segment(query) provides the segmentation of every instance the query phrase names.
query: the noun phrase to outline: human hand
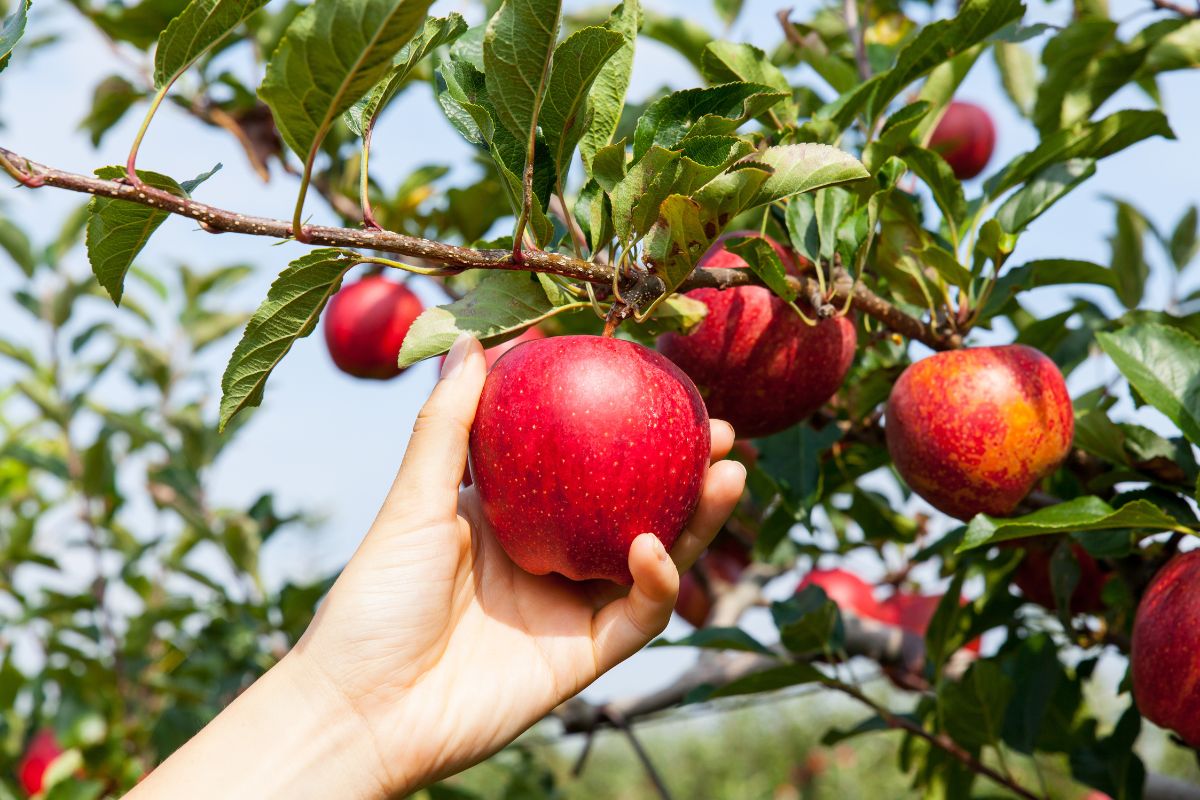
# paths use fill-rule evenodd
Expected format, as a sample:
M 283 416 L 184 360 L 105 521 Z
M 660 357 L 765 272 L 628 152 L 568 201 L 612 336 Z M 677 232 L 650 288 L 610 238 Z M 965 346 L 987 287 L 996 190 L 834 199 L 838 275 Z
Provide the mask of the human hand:
M 243 716 L 269 714 L 288 699 L 312 705 L 311 713 L 297 711 L 290 738 L 327 772 L 302 779 L 257 765 L 256 798 L 286 790 L 290 796 L 398 797 L 486 758 L 622 660 L 636 652 L 666 627 L 677 595 L 680 572 L 690 567 L 729 516 L 743 489 L 746 469 L 735 461 L 717 461 L 709 468 L 695 513 L 669 555 L 651 532 L 635 538 L 629 554 L 632 588 L 599 581 L 576 583 L 557 575 L 535 576 L 523 571 L 509 559 L 492 534 L 474 488 L 460 489 L 471 425 L 487 371 L 479 342 L 464 336 L 450 350 L 440 380 L 418 418 L 399 473 L 373 525 L 295 649 L 260 684 L 280 672 L 276 685 L 247 701 Z M 712 422 L 712 459 L 720 459 L 731 449 L 734 433 L 728 423 Z M 318 742 L 305 738 L 298 731 L 316 728 Z M 250 729 L 268 736 L 259 720 Z

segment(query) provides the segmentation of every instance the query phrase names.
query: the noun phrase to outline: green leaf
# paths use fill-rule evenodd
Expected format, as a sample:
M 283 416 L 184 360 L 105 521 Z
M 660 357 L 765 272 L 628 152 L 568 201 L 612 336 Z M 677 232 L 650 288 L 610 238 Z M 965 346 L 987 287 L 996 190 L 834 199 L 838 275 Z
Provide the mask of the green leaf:
M 588 96 L 588 108 L 591 112 L 590 119 L 579 145 L 583 161 L 590 174 L 592 162 L 597 152 L 611 142 L 620 120 L 632 72 L 636 40 L 641 21 L 640 0 L 628 0 L 615 8 L 606 23 L 607 29 L 622 34 L 622 46 L 606 62 L 594 80 Z
M 27 277 L 32 277 L 37 265 L 37 259 L 34 255 L 32 245 L 27 235 L 21 227 L 7 217 L 0 215 L 0 246 L 11 258 Z
M 1181 24 L 1175 29 L 1153 42 L 1148 51 L 1143 62 L 1136 75 L 1140 78 L 1145 76 L 1173 70 L 1193 68 L 1200 66 L 1200 20 L 1193 19 Z
M 23 34 L 26 26 L 28 13 L 32 0 L 18 0 L 18 5 L 14 14 L 6 19 L 3 26 L 0 30 L 0 71 L 6 68 L 11 60 L 12 52 Z
M 1096 122 L 1082 123 L 1059 131 L 1044 138 L 1036 148 L 1015 158 L 998 173 L 985 182 L 984 187 L 987 197 L 994 199 L 1011 189 L 1025 182 L 1049 165 L 1078 158 L 1101 159 L 1149 137 L 1158 135 L 1170 139 L 1176 138 L 1164 115 L 1157 111 L 1122 110 Z
M 372 125 L 382 109 L 406 83 L 411 72 L 424 57 L 437 48 L 457 40 L 467 29 L 467 24 L 461 15 L 452 12 L 446 18 L 426 18 L 422 32 L 402 48 L 386 74 L 369 91 L 344 113 L 343 118 L 348 128 L 356 135 L 361 137 Z
M 1001 542 L 1049 534 L 1111 530 L 1130 528 L 1152 531 L 1180 530 L 1181 526 L 1175 519 L 1147 500 L 1136 500 L 1115 509 L 1099 498 L 1092 496 L 1085 496 L 1044 508 L 1021 517 L 1009 518 L 997 518 L 982 514 L 977 516 L 970 522 L 963 540 L 955 552 L 961 552 Z
M 919 250 L 914 250 L 913 254 L 921 265 L 931 267 L 950 284 L 962 288 L 969 287 L 973 277 L 970 271 L 963 266 L 952 253 L 934 244 L 930 244 Z
M 1044 138 L 1062 127 L 1081 120 L 1073 114 L 1067 115 L 1073 118 L 1064 119 L 1064 108 L 1068 105 L 1067 96 L 1075 92 L 1086 94 L 1095 75 L 1093 65 L 1098 65 L 1102 56 L 1114 42 L 1118 23 L 1105 18 L 1084 18 L 1066 27 L 1047 43 L 1042 52 L 1045 74 L 1038 91 L 1031 119 Z M 1084 111 L 1094 107 L 1086 98 L 1077 96 L 1069 105 Z
M 461 299 L 449 304 L 426 309 L 412 324 L 401 348 L 398 362 L 401 367 L 407 367 L 422 360 L 445 353 L 461 333 L 468 332 L 488 347 L 515 337 L 529 327 L 554 315 L 587 307 L 589 302 L 576 302 L 561 298 L 557 304 L 549 298 L 543 284 L 530 273 L 510 271 L 488 271 L 473 290 Z
M 1079 158 L 1051 165 L 1034 176 L 1019 190 L 1011 195 L 996 213 L 995 217 L 1005 232 L 1012 234 L 1019 233 L 1055 203 L 1095 173 L 1095 159 Z
M 93 146 L 99 146 L 103 135 L 117 123 L 133 105 L 143 97 L 143 93 L 127 80 L 119 75 L 111 75 L 97 84 L 93 93 L 92 106 L 88 114 L 80 123 L 80 128 L 88 132 Z
M 773 603 L 771 607 L 772 616 L 779 630 L 781 643 L 791 652 L 797 654 L 832 653 L 841 649 L 843 633 L 838 606 L 831 600 L 820 586 L 811 585 L 787 600 Z
M 708 698 L 715 698 L 776 691 L 785 688 L 802 684 L 823 682 L 828 679 L 812 665 L 804 663 L 794 663 L 753 673 L 730 682 L 711 694 Z
M 762 50 L 749 44 L 714 41 L 705 46 L 701 60 L 701 73 L 710 84 L 722 84 L 739 81 L 765 86 L 790 95 L 792 90 L 787 78 Z M 796 104 L 789 98 L 781 102 L 764 116 L 763 122 L 777 128 L 796 119 Z
M 671 48 L 688 60 L 699 72 L 701 68 L 702 56 L 705 47 L 713 38 L 703 25 L 682 17 L 644 10 L 642 34 Z
M 1032 111 L 1036 96 L 1038 77 L 1036 63 L 1031 53 L 1022 44 L 1003 42 L 997 42 L 993 48 L 994 59 L 1000 75 L 1003 87 L 1007 95 L 1019 112 L 1028 117 Z
M 1174 229 L 1167 246 L 1168 251 L 1176 270 L 1182 272 L 1200 251 L 1200 240 L 1197 235 L 1200 231 L 1200 219 L 1198 219 L 1197 206 L 1193 204 L 1182 215 Z
M 840 127 L 846 127 L 860 111 L 865 111 L 868 119 L 874 121 L 900 93 L 908 85 L 956 55 L 987 38 L 1024 14 L 1025 8 L 1021 0 L 965 0 L 954 18 L 935 22 L 923 28 L 900 52 L 893 67 L 877 75 L 841 97 L 821 112 L 822 116 L 833 119 Z
M 376 84 L 391 68 L 393 57 L 417 31 L 432 0 L 317 0 L 294 19 L 267 64 L 265 77 L 258 94 L 270 108 L 283 140 L 303 159 L 309 160 L 337 118 Z
M 938 698 L 947 731 L 959 745 L 975 748 L 998 743 L 1009 703 L 1015 694 L 1016 686 L 994 661 L 981 660 L 973 663 L 961 680 L 945 682 L 941 685 Z
M 731 238 L 724 242 L 725 247 L 745 260 L 750 269 L 762 280 L 772 292 L 789 302 L 796 300 L 797 291 L 786 281 L 786 271 L 777 252 L 768 242 L 759 237 Z
M 961 184 L 948 163 L 936 152 L 922 148 L 910 147 L 900 155 L 905 162 L 929 187 L 933 195 L 934 200 L 950 228 L 957 228 L 967 213 L 967 205 Z
M 1110 240 L 1112 252 L 1111 268 L 1116 280 L 1116 290 L 1118 297 L 1127 309 L 1135 309 L 1144 297 L 1145 284 L 1149 274 L 1149 266 L 1144 253 L 1144 239 L 1148 225 L 1143 215 L 1126 202 L 1113 200 L 1116 210 L 1115 234 Z
M 1200 341 L 1179 329 L 1159 324 L 1140 324 L 1111 333 L 1101 332 L 1096 334 L 1096 340 L 1117 366 L 1138 394 L 1177 425 L 1186 438 L 1194 444 L 1200 444 Z
M 116 304 L 120 304 L 123 293 L 124 278 L 133 260 L 145 245 L 149 238 L 168 216 L 167 212 L 143 205 L 111 198 L 96 196 L 89 203 L 89 213 L 86 231 L 86 246 L 89 260 L 96 278 Z M 186 198 L 194 188 L 218 169 L 219 165 L 214 170 L 182 185 L 170 177 L 152 172 L 139 170 L 137 174 L 145 184 Z M 108 166 L 96 170 L 97 177 L 113 180 L 126 176 L 124 166 Z
M 160 35 L 155 53 L 154 86 L 161 91 L 169 86 L 205 52 L 226 37 L 248 17 L 267 4 L 265 0 L 191 0 L 179 15 L 175 17 Z
M 714 0 L 714 7 L 723 22 L 727 28 L 733 25 L 743 8 L 744 0 Z
M 785 218 L 791 244 L 798 254 L 814 263 L 818 261 L 820 248 L 819 230 L 816 215 L 814 194 L 805 194 L 792 198 L 787 205 Z
M 686 135 L 707 136 L 733 133 L 743 124 L 787 97 L 786 94 L 762 85 L 736 82 L 712 87 L 682 90 L 663 97 L 651 104 L 639 118 L 634 137 L 633 149 L 635 161 L 640 160 L 654 145 L 669 150 L 676 149 Z
M 668 197 L 659 205 L 657 218 L 647 236 L 644 245 L 645 260 L 655 274 L 664 281 L 667 292 L 673 291 L 692 271 L 699 260 L 716 239 L 718 228 L 705 228 L 705 209 L 702 204 L 691 198 L 676 194 Z
M 342 250 L 325 248 L 315 250 L 293 261 L 273 282 L 266 298 L 251 317 L 222 377 L 219 427 L 222 431 L 234 416 L 244 409 L 260 405 L 268 377 L 298 339 L 308 336 L 315 328 L 321 312 L 329 300 L 337 291 L 347 270 L 359 262 L 356 257 Z
M 561 0 L 505 0 L 488 25 L 483 45 L 483 56 L 487 92 L 495 107 L 499 122 L 521 142 L 528 141 L 537 124 L 548 78 L 561 18 Z
M 752 199 L 742 210 L 774 202 L 802 193 L 829 186 L 833 186 L 867 178 L 869 174 L 860 162 L 851 155 L 828 145 L 808 143 L 769 147 L 754 157 L 754 163 L 770 168 L 771 172 Z
M 626 44 L 625 37 L 619 32 L 599 27 L 588 27 L 575 32 L 556 47 L 539 121 L 554 164 L 559 188 L 564 187 L 574 151 L 588 126 L 587 102 L 594 83 L 609 59 Z
M 650 647 L 682 646 L 708 649 L 731 650 L 760 653 L 768 656 L 773 652 L 739 627 L 712 627 L 700 629 L 681 639 L 672 641 L 661 639 L 651 642 Z

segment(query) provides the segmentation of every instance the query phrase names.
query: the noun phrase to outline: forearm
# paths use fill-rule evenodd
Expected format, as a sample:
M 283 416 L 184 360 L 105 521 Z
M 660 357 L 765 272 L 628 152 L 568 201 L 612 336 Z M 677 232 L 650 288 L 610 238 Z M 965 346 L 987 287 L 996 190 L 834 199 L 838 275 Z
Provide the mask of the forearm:
M 158 767 L 128 796 L 128 800 L 238 798 L 289 798 L 337 798 L 341 800 L 379 800 L 400 795 L 404 789 L 395 770 L 385 768 L 364 723 L 332 685 L 315 673 L 298 654 L 292 654 L 276 665 L 215 718 L 200 733 Z

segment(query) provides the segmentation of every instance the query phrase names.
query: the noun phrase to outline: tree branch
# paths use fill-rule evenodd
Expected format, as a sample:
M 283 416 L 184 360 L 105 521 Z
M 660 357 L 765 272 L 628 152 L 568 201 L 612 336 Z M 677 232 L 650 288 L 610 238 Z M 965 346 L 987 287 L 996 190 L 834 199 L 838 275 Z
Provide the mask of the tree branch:
M 454 269 L 498 269 L 550 273 L 607 287 L 613 283 L 613 267 L 558 254 L 527 249 L 518 264 L 508 250 L 475 250 L 388 231 L 308 225 L 304 227 L 305 244 L 372 250 L 418 258 Z M 214 233 L 230 232 L 283 239 L 294 238 L 292 224 L 283 220 L 248 215 L 225 210 L 149 186 L 135 187 L 126 183 L 72 173 L 34 162 L 0 146 L 0 166 L 26 187 L 48 186 L 136 203 L 198 221 L 204 230 Z M 962 346 L 962 336 L 936 328 L 902 311 L 861 285 L 853 288 L 852 308 L 876 319 L 895 332 L 940 351 Z M 703 287 L 722 289 L 763 283 L 748 269 L 697 269 L 679 288 L 680 292 Z M 789 276 L 788 280 L 805 298 L 816 281 L 805 276 Z M 830 302 L 846 301 L 845 294 L 835 293 Z
M 1171 0 L 1150 0 L 1153 6 L 1159 10 L 1170 11 L 1186 18 L 1193 19 L 1200 19 L 1200 7 L 1193 9 L 1189 9 Z

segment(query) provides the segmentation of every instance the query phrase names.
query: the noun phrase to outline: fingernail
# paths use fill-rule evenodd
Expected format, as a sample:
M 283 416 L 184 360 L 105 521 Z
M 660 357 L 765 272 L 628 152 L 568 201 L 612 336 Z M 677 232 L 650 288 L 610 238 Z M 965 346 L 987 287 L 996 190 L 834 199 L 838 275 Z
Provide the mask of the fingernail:
M 657 535 L 653 536 L 654 547 L 656 551 L 656 554 L 660 562 L 664 562 L 668 560 L 669 556 L 662 542 Z
M 461 370 L 470 343 L 473 337 L 469 334 L 464 332 L 459 334 L 447 354 L 441 370 L 440 376 L 443 380 L 455 378 Z

